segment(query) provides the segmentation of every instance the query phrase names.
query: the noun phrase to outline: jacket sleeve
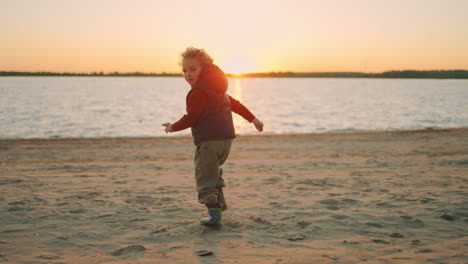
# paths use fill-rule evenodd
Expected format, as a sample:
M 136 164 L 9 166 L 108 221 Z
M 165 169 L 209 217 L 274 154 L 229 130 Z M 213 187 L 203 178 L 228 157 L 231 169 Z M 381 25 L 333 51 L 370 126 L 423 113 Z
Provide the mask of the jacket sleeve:
M 231 102 L 232 111 L 241 116 L 249 122 L 252 122 L 255 118 L 255 117 L 250 111 L 250 110 L 237 100 L 230 96 L 229 97 L 229 98 Z
M 187 107 L 186 109 L 187 113 L 179 120 L 172 125 L 172 129 L 174 132 L 183 130 L 193 126 L 197 122 L 206 106 L 208 102 L 207 96 L 204 92 L 199 89 L 193 90 L 188 99 Z

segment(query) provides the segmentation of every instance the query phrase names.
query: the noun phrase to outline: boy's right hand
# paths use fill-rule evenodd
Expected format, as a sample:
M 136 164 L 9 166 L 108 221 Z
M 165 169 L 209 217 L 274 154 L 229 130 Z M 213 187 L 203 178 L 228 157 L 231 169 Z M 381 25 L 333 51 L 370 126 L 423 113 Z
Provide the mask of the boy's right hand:
M 165 127 L 165 131 L 166 133 L 170 133 L 173 132 L 172 128 L 172 124 L 170 123 L 163 123 L 165 124 L 161 125 Z
M 263 127 L 264 125 L 261 121 L 256 118 L 251 122 L 255 125 L 255 126 L 258 131 L 261 132 L 263 131 Z

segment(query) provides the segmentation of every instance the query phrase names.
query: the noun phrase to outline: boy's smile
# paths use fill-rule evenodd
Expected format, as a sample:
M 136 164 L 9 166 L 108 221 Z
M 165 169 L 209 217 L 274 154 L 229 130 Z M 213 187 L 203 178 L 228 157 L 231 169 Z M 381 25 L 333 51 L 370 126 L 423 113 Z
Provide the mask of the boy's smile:
M 201 67 L 199 60 L 195 58 L 188 58 L 188 57 L 183 59 L 182 64 L 183 71 L 184 75 L 184 77 L 189 84 L 192 85 L 196 83 L 199 77 L 202 68 Z

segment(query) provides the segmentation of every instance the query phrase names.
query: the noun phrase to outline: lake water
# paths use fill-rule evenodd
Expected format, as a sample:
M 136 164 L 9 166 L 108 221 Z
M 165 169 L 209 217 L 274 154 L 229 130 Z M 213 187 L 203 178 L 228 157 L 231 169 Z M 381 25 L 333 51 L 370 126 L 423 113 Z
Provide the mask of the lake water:
M 433 128 L 468 127 L 468 80 L 387 79 L 274 78 L 230 78 L 229 83 L 229 94 L 242 102 L 265 123 L 265 132 L 270 134 L 287 133 L 302 133 L 357 130 L 397 130 Z M 151 136 L 165 136 L 161 123 L 177 121 L 185 112 L 185 96 L 189 89 L 188 84 L 180 77 L 0 77 L 0 138 L 94 137 L 104 137 L 119 136 L 128 137 Z M 240 134 L 253 134 L 257 133 L 253 126 L 236 115 L 235 120 L 236 132 Z M 189 135 L 191 131 L 187 130 L 169 135 Z

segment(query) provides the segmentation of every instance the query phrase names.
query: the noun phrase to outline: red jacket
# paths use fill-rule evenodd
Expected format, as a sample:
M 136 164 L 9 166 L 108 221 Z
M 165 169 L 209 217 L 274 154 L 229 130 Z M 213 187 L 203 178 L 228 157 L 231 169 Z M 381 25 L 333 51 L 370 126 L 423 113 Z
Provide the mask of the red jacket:
M 199 89 L 195 89 L 190 95 L 188 99 L 187 108 L 186 107 L 187 114 L 185 115 L 179 120 L 172 125 L 172 129 L 174 132 L 183 130 L 193 126 L 197 122 L 201 115 L 208 102 L 208 97 L 204 92 Z M 251 123 L 256 117 L 241 103 L 237 100 L 229 96 L 231 103 L 232 111 L 240 115 L 245 119 Z

